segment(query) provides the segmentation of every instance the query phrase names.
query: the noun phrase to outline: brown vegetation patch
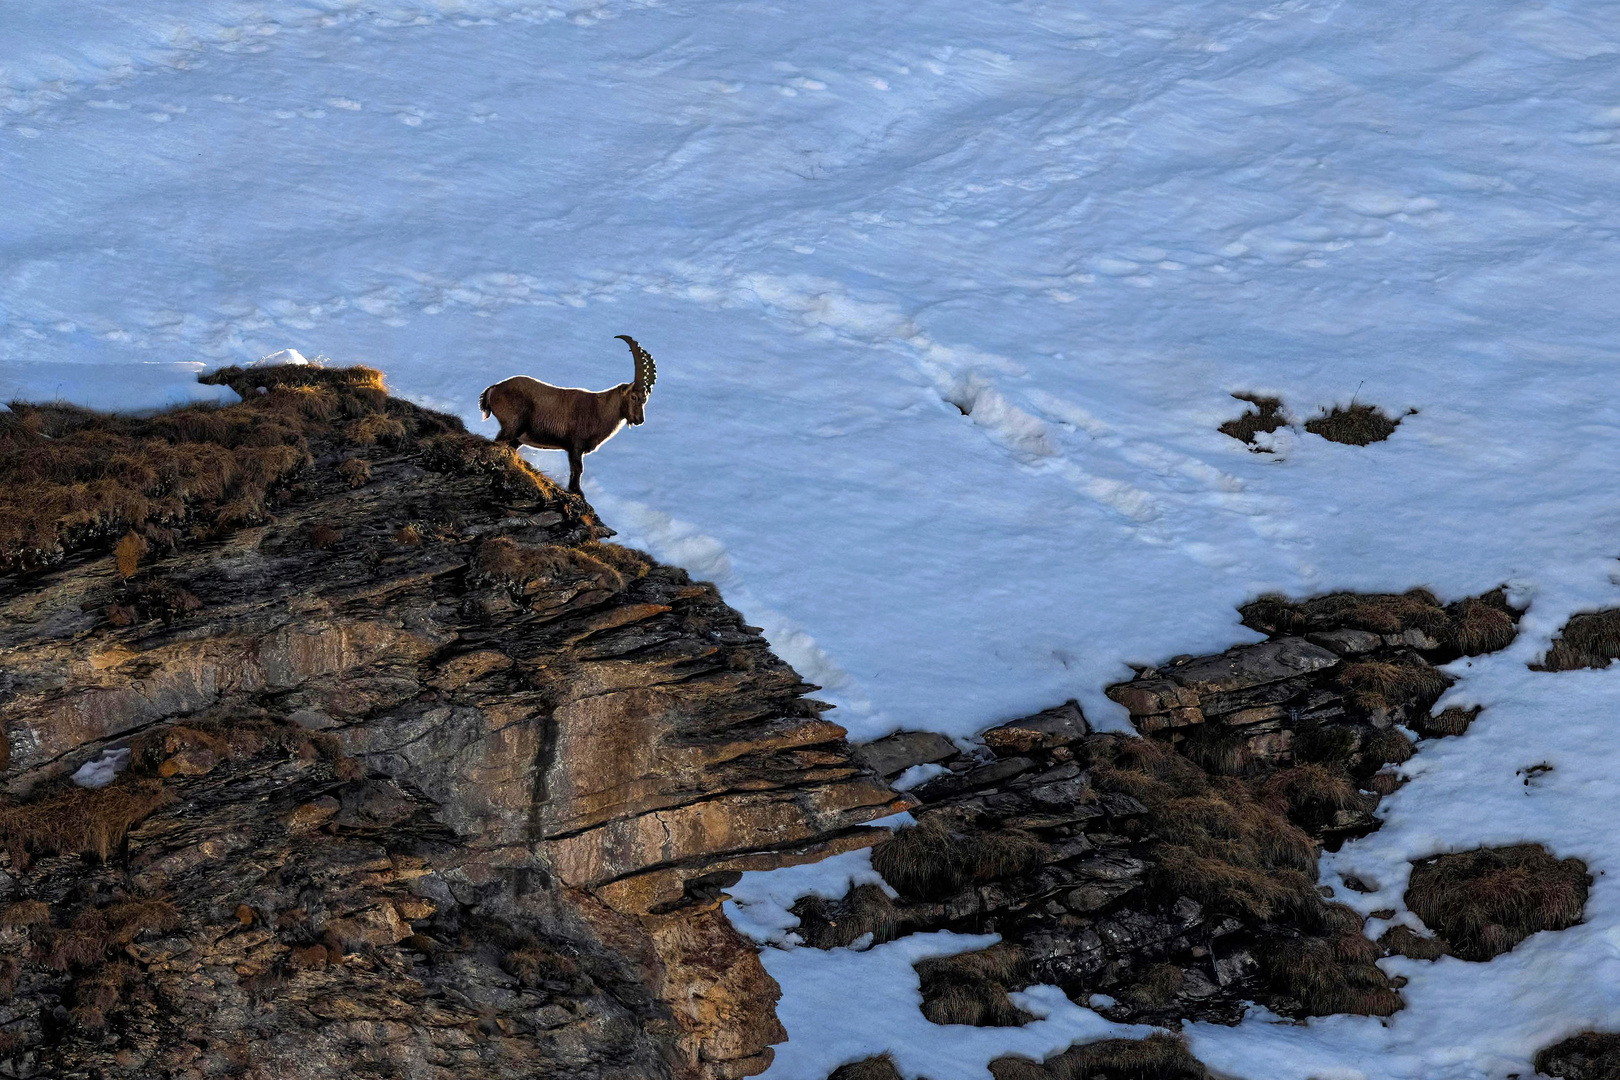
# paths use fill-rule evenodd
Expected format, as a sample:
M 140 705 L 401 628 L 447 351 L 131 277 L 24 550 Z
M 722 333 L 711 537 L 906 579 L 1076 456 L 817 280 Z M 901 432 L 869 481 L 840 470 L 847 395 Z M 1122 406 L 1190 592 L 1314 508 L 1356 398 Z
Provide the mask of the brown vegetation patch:
M 8 850 L 14 867 L 26 867 L 34 856 L 59 853 L 79 853 L 104 859 L 121 844 L 129 829 L 171 798 L 157 780 L 122 778 L 103 788 L 91 789 L 69 786 L 43 798 L 31 802 L 0 806 L 0 845 Z
M 827 1080 L 903 1080 L 895 1065 L 892 1058 L 887 1052 L 840 1066 L 829 1075 Z
M 1343 811 L 1366 810 L 1369 799 L 1361 793 L 1353 780 L 1348 775 L 1317 764 L 1307 764 L 1276 772 L 1260 783 L 1259 794 L 1265 806 L 1308 831 L 1316 831 L 1334 826 L 1336 817 Z
M 119 548 L 116 566 L 123 577 L 132 577 L 146 547 L 165 551 L 187 538 L 207 539 L 221 530 L 262 521 L 312 461 L 316 442 L 345 445 L 449 439 L 457 444 L 438 447 L 440 464 L 460 469 L 506 469 L 514 485 L 556 498 L 557 488 L 511 455 L 494 453 L 487 441 L 465 433 L 459 421 L 386 396 L 380 373 L 368 368 L 285 367 L 227 368 L 198 377 L 200 382 L 232 386 L 245 400 L 231 406 L 188 405 L 144 417 L 99 413 L 64 404 L 14 403 L 0 424 L 0 572 L 51 565 L 76 548 Z M 353 484 L 365 463 L 344 463 L 344 478 Z
M 1450 625 L 1452 640 L 1462 654 L 1470 656 L 1495 652 L 1504 648 L 1512 642 L 1517 633 L 1516 618 L 1511 608 L 1507 605 L 1504 591 L 1499 589 L 1480 597 L 1465 598 L 1447 606 L 1446 611 Z
M 1112 1039 L 1077 1045 L 1041 1062 L 1010 1056 L 991 1060 L 989 1067 L 994 1080 L 1207 1080 L 1209 1073 L 1192 1054 L 1179 1036 L 1156 1033 L 1142 1040 Z
M 1400 423 L 1400 418 L 1391 418 L 1375 406 L 1352 404 L 1345 408 L 1335 406 L 1329 411 L 1305 423 L 1305 430 L 1337 443 L 1362 446 L 1388 439 Z
M 926 959 L 916 963 L 923 997 L 921 1011 L 932 1023 L 983 1026 L 1022 1026 L 1035 1018 L 1013 1005 L 1008 996 L 1009 991 L 1022 989 L 1029 984 L 1029 958 L 1023 949 L 1007 943 L 1000 943 L 982 951 Z
M 1428 707 L 1443 694 L 1448 684 L 1446 677 L 1435 668 L 1418 658 L 1404 661 L 1372 660 L 1346 664 L 1338 671 L 1336 678 L 1339 685 L 1350 691 L 1353 704 L 1365 713 L 1370 714 L 1410 704 L 1420 713 L 1427 713 Z
M 1194 764 L 1151 739 L 1112 739 L 1113 757 L 1093 764 L 1092 783 L 1101 791 L 1120 791 L 1141 801 L 1153 815 L 1154 831 L 1151 853 L 1158 863 L 1155 873 L 1161 889 L 1171 896 L 1188 896 L 1213 909 L 1267 922 L 1286 915 L 1311 921 L 1322 904 L 1315 891 L 1316 846 L 1310 838 L 1284 818 L 1260 804 L 1239 780 L 1208 776 Z
M 67 927 L 47 933 L 36 947 L 35 959 L 46 967 L 58 971 L 91 967 L 102 962 L 113 949 L 130 944 L 143 934 L 164 932 L 178 926 L 178 916 L 170 903 L 158 899 L 139 899 L 114 902 L 104 907 L 91 907 L 78 912 Z
M 1482 710 L 1479 705 L 1466 709 L 1455 706 L 1451 706 L 1434 715 L 1423 714 L 1410 719 L 1408 723 L 1421 737 L 1428 738 L 1463 735 Z
M 364 458 L 353 457 L 347 459 L 340 463 L 337 469 L 339 476 L 345 480 L 351 488 L 358 488 L 369 482 L 371 471 L 371 466 Z
M 1238 400 L 1247 402 L 1257 407 L 1246 411 L 1240 417 L 1222 423 L 1218 429 L 1221 433 L 1253 446 L 1256 434 L 1273 432 L 1287 423 L 1281 412 L 1282 402 L 1276 398 L 1238 393 L 1231 396 Z M 1263 447 L 1252 447 L 1258 452 L 1265 452 Z
M 0 911 L 0 926 L 13 927 L 26 927 L 50 923 L 50 909 L 48 904 L 35 900 L 22 900 L 8 905 Z
M 1444 606 L 1426 589 L 1416 588 L 1401 594 L 1332 593 L 1295 602 L 1279 594 L 1265 594 L 1239 608 L 1243 624 L 1266 634 L 1294 634 L 1341 629 L 1361 630 L 1383 635 L 1397 635 L 1414 630 L 1429 638 L 1442 658 L 1495 652 L 1509 645 L 1516 634 L 1519 611 L 1509 604 L 1504 590 L 1500 588 Z
M 554 504 L 579 497 L 567 494 L 548 477 L 531 467 L 516 450 L 463 431 L 458 430 L 422 440 L 419 461 L 426 468 L 451 475 L 484 476 L 493 481 L 497 496 L 515 508 L 525 508 Z
M 1424 960 L 1433 960 L 1447 954 L 1445 943 L 1438 938 L 1422 936 L 1406 926 L 1394 926 L 1389 929 L 1379 938 L 1378 943 L 1385 955 L 1398 955 L 1413 959 Z
M 1248 736 L 1240 732 L 1235 733 L 1209 724 L 1195 726 L 1176 747 L 1181 753 L 1207 772 L 1223 776 L 1241 776 L 1246 774 L 1255 760 Z
M 1620 1034 L 1586 1031 L 1562 1040 L 1539 1051 L 1534 1058 L 1534 1067 L 1537 1073 L 1566 1080 L 1615 1080 L 1620 1077 Z
M 1483 961 L 1510 950 L 1526 937 L 1541 930 L 1561 930 L 1580 922 L 1591 880 L 1585 864 L 1576 858 L 1556 859 L 1538 844 L 1524 844 L 1431 857 L 1415 864 L 1404 899 L 1407 906 L 1446 943 L 1451 954 L 1467 960 Z
M 1409 738 L 1393 727 L 1376 731 L 1365 740 L 1362 749 L 1362 766 L 1370 771 L 1388 764 L 1401 764 L 1411 759 L 1415 753 L 1415 748 Z
M 1573 615 L 1562 629 L 1539 664 L 1533 666 L 1536 670 L 1559 671 L 1583 668 L 1606 668 L 1613 659 L 1620 658 L 1620 607 Z
M 1402 1008 L 1399 994 L 1375 962 L 1381 954 L 1379 947 L 1362 933 L 1363 921 L 1354 911 L 1341 905 L 1327 905 L 1324 911 L 1325 935 L 1271 941 L 1262 951 L 1262 963 L 1269 981 L 1280 991 L 1299 1002 L 1302 1014 L 1320 1016 L 1341 1013 L 1386 1016 Z
M 1182 969 L 1173 964 L 1162 962 L 1147 966 L 1135 983 L 1120 992 L 1119 997 L 1134 1004 L 1152 1007 L 1161 1007 L 1172 1001 L 1183 986 L 1184 976 Z
M 1418 629 L 1432 636 L 1446 632 L 1448 621 L 1445 610 L 1430 591 L 1419 588 L 1400 594 L 1356 593 L 1334 593 L 1294 602 L 1279 594 L 1266 594 L 1239 608 L 1244 624 L 1266 633 L 1301 633 L 1306 631 L 1344 628 L 1364 630 L 1381 634 L 1398 634 L 1407 629 Z
M 882 944 L 899 937 L 905 924 L 902 912 L 878 885 L 866 884 L 853 888 L 844 898 L 833 900 L 812 896 L 800 898 L 789 910 L 801 920 L 795 931 L 806 945 L 820 949 L 847 947 L 867 934 L 872 934 L 871 944 Z
M 978 829 L 971 818 L 957 813 L 942 811 L 926 815 L 915 827 L 897 830 L 892 838 L 873 848 L 872 867 L 900 894 L 915 899 L 942 899 L 953 895 L 968 885 L 1030 871 L 1047 860 L 1048 847 L 1026 831 L 1015 829 Z

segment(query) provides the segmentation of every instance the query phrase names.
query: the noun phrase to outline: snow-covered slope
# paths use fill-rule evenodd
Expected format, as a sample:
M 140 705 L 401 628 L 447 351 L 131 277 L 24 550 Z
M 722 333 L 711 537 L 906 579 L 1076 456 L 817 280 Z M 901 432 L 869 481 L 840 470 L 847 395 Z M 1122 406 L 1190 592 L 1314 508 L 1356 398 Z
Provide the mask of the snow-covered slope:
M 1620 852 L 1579 818 L 1615 792 L 1602 732 L 1615 710 L 1615 672 L 1532 677 L 1523 666 L 1570 611 L 1618 601 L 1614 271 L 1620 203 L 1620 11 L 1612 5 L 1463 0 L 1088 2 L 786 4 L 611 1 L 573 8 L 514 0 L 74 3 L 11 0 L 0 22 L 0 394 L 139 406 L 191 393 L 195 363 L 241 362 L 284 347 L 382 366 L 403 393 L 477 422 L 477 391 L 516 371 L 570 385 L 606 386 L 630 375 L 617 333 L 633 333 L 660 361 L 648 422 L 587 459 L 588 495 L 625 537 L 714 580 L 834 701 L 855 738 L 920 726 L 960 735 L 1075 695 L 1097 723 L 1123 722 L 1100 688 L 1138 663 L 1246 640 L 1233 606 L 1256 592 L 1430 586 L 1447 599 L 1509 582 L 1532 606 L 1521 645 L 1464 671 L 1455 694 L 1490 706 L 1471 734 L 1412 763 L 1427 774 L 1389 801 L 1392 827 L 1344 852 L 1396 871 L 1408 855 L 1489 839 L 1534 838 L 1605 869 Z M 1520 1069 L 1541 1034 L 1620 1016 L 1612 988 L 1620 908 L 1599 876 L 1587 926 L 1483 966 L 1443 962 L 1412 976 L 1411 1008 L 1374 1039 L 1365 1020 L 1197 1033 L 1194 1049 L 1239 1076 L 1494 1076 Z M 1298 420 L 1354 399 L 1408 415 L 1390 441 L 1360 449 L 1285 430 L 1265 456 L 1214 431 L 1243 408 L 1230 391 L 1275 392 Z M 1399 1048 L 1428 1021 L 1482 1036 L 1453 1042 L 1443 1065 Z M 1502 997 L 1496 1010 L 1441 1024 L 1442 999 L 1472 985 Z M 1574 754 L 1527 799 L 1512 769 Z

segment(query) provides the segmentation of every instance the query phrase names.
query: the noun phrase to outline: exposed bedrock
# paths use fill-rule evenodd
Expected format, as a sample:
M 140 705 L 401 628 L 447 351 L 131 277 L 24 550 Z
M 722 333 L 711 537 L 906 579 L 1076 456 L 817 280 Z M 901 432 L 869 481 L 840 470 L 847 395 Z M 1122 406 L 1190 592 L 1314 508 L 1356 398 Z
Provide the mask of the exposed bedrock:
M 1234 1023 L 1253 1000 L 1287 1016 L 1393 1012 L 1401 1007 L 1399 988 L 1374 962 L 1410 942 L 1368 940 L 1361 916 L 1317 888 L 1317 853 L 1376 828 L 1373 809 L 1401 781 L 1389 767 L 1409 759 L 1415 747 L 1401 725 L 1425 734 L 1460 734 L 1473 714 L 1430 716 L 1448 681 L 1435 663 L 1505 647 L 1515 635 L 1517 613 L 1498 592 L 1444 606 L 1422 590 L 1400 595 L 1331 595 L 1297 603 L 1270 596 L 1244 608 L 1245 622 L 1271 637 L 1212 656 L 1176 658 L 1109 689 L 1145 737 L 1092 733 L 1075 703 L 991 728 L 978 748 L 963 752 L 921 733 L 903 733 L 857 748 L 857 755 L 890 778 L 919 765 L 942 765 L 944 772 L 911 789 L 918 824 L 873 849 L 873 863 L 899 896 L 865 885 L 838 900 L 802 899 L 795 907 L 807 945 L 831 947 L 939 928 L 1001 934 L 1002 942 L 986 951 L 919 963 L 924 1014 L 937 1022 L 1000 1025 L 1028 1022 L 1006 994 L 1036 983 L 1055 983 L 1079 1002 L 1098 1001 L 1111 1019 L 1172 1025 L 1185 1018 Z M 1584 898 L 1584 867 L 1541 856 L 1559 872 L 1560 917 L 1521 931 L 1491 923 L 1491 941 L 1575 922 Z M 1495 862 L 1450 870 L 1439 885 L 1454 889 L 1501 869 Z M 1506 871 L 1546 870 L 1526 853 Z
M 0 580 L 0 698 L 9 753 L 0 823 L 0 985 L 0 1057 L 15 1076 L 734 1078 L 762 1071 L 783 1034 L 773 1015 L 778 988 L 718 910 L 720 891 L 740 870 L 776 867 L 865 845 L 884 832 L 859 826 L 905 804 L 859 762 L 802 681 L 708 585 L 611 543 L 588 507 L 453 421 L 375 392 L 351 392 L 352 373 L 270 367 L 229 373 L 245 404 L 120 430 L 176 474 L 120 483 L 146 500 L 134 509 L 84 485 L 99 422 L 78 413 L 19 410 L 0 445 L 77 518 L 33 522 L 29 550 L 7 564 L 45 568 Z M 247 497 L 235 465 L 192 484 L 213 432 L 246 416 L 295 450 Z M 112 784 L 92 792 L 67 781 L 87 761 L 121 762 Z

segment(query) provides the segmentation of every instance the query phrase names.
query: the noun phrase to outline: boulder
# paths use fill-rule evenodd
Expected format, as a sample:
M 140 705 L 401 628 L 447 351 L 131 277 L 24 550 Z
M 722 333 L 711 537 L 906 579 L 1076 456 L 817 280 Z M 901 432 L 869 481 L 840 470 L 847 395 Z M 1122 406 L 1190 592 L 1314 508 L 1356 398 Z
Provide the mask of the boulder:
M 917 765 L 935 763 L 954 756 L 958 752 L 956 747 L 947 737 L 934 732 L 905 730 L 852 748 L 852 755 L 856 761 L 880 776 L 891 777 Z
M 1229 693 L 1309 674 L 1340 664 L 1339 655 L 1302 638 L 1288 637 L 1230 650 L 1220 655 L 1194 659 L 1169 670 L 1168 674 L 1175 683 L 1200 695 Z

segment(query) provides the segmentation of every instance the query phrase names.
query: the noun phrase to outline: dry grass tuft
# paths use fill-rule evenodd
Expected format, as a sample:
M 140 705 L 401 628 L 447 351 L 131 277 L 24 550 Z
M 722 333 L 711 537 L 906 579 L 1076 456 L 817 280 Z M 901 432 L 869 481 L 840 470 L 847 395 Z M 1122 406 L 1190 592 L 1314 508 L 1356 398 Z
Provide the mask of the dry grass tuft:
M 1382 594 L 1334 593 L 1295 602 L 1279 594 L 1266 594 L 1239 608 L 1244 624 L 1265 633 L 1295 633 L 1346 628 L 1363 630 L 1381 634 L 1398 634 L 1407 629 L 1418 629 L 1435 638 L 1448 633 L 1449 624 L 1446 612 L 1432 593 L 1424 589 L 1414 589 L 1402 594 Z
M 1389 928 L 1379 939 L 1378 944 L 1386 955 L 1398 955 L 1413 959 L 1424 960 L 1434 960 L 1446 954 L 1447 950 L 1444 942 L 1437 938 L 1422 936 L 1403 924 Z
M 1261 432 L 1270 433 L 1287 424 L 1281 413 L 1282 402 L 1276 398 L 1245 394 L 1232 394 L 1234 398 L 1256 406 L 1235 419 L 1222 423 L 1217 429 L 1222 433 L 1252 446 L 1255 441 L 1254 435 Z
M 363 416 L 346 427 L 346 433 L 350 441 L 361 446 L 372 446 L 380 443 L 387 446 L 399 446 L 406 441 L 406 429 L 404 424 L 396 417 L 381 413 L 374 413 Z
M 1213 909 L 1264 921 L 1286 916 L 1313 921 L 1322 903 L 1315 891 L 1316 847 L 1312 839 L 1284 818 L 1261 804 L 1239 780 L 1209 776 L 1182 756 L 1152 740 L 1124 738 L 1096 744 L 1100 752 L 1092 768 L 1092 783 L 1098 790 L 1122 792 L 1140 800 L 1150 811 L 1155 829 L 1151 854 L 1158 864 L 1154 872 L 1159 888 L 1170 896 L 1188 896 Z
M 358 488 L 369 482 L 371 474 L 370 464 L 364 459 L 359 457 L 352 457 L 341 462 L 337 468 L 338 475 L 346 481 L 351 488 Z
M 1467 598 L 1450 605 L 1446 609 L 1451 625 L 1451 640 L 1461 654 L 1470 656 L 1498 651 L 1510 645 L 1517 633 L 1516 616 L 1507 604 L 1502 590 L 1496 590 L 1481 597 Z
M 1565 929 L 1580 922 L 1591 881 L 1585 864 L 1576 858 L 1556 859 L 1538 844 L 1523 844 L 1437 856 L 1415 864 L 1404 900 L 1409 909 L 1446 942 L 1450 953 L 1465 960 L 1484 961 L 1509 950 L 1535 931 Z
M 417 546 L 423 542 L 423 536 L 421 530 L 413 524 L 407 524 L 400 527 L 394 534 L 394 541 L 398 544 L 408 546 Z
M 1407 722 L 1421 736 L 1426 738 L 1463 735 L 1482 710 L 1479 705 L 1468 709 L 1452 706 L 1434 715 L 1422 714 L 1412 718 Z
M 1408 705 L 1413 713 L 1425 713 L 1449 685 L 1446 676 L 1420 658 L 1405 661 L 1370 660 L 1345 665 L 1335 674 L 1338 684 L 1351 692 L 1351 701 L 1356 707 L 1368 714 Z
M 67 787 L 36 801 L 0 807 L 0 843 L 9 851 L 14 867 L 26 867 L 34 856 L 59 853 L 77 853 L 106 859 L 122 842 L 130 828 L 172 798 L 157 781 L 124 777 L 101 789 Z
M 17 402 L 0 427 L 0 572 L 51 565 L 76 548 L 111 548 L 124 537 L 117 565 L 126 578 L 133 573 L 141 539 L 169 549 L 185 537 L 207 538 L 219 530 L 260 522 L 312 460 L 311 442 L 455 437 L 469 439 L 456 419 L 388 399 L 379 374 L 372 369 L 285 366 L 249 369 L 227 368 L 199 377 L 200 382 L 231 385 L 245 400 L 227 407 L 190 405 L 143 417 L 98 413 L 62 404 L 38 405 Z
M 827 1080 L 903 1080 L 889 1053 L 884 1053 L 840 1066 L 829 1075 Z
M 1374 406 L 1353 404 L 1345 408 L 1335 406 L 1327 413 L 1306 422 L 1305 430 L 1337 443 L 1362 446 L 1388 439 L 1400 422 L 1400 418 L 1391 418 Z
M 613 568 L 627 582 L 643 578 L 657 564 L 650 556 L 640 551 L 617 544 L 595 541 L 588 541 L 579 545 L 577 550 Z
M 35 900 L 24 900 L 7 905 L 4 909 L 0 909 L 0 926 L 13 927 L 27 927 L 50 923 L 50 909 L 48 904 Z
M 986 830 L 975 828 L 971 820 L 948 810 L 926 814 L 915 827 L 898 830 L 892 838 L 873 848 L 873 867 L 897 892 L 911 899 L 944 899 L 972 884 L 1030 871 L 1047 860 L 1048 847 L 1026 831 L 1014 829 Z
M 1248 737 L 1241 733 L 1234 733 L 1209 724 L 1195 725 L 1176 749 L 1208 773 L 1224 776 L 1242 776 L 1249 772 L 1255 760 Z
M 1559 671 L 1583 668 L 1606 668 L 1613 659 L 1620 658 L 1620 607 L 1573 615 L 1554 640 L 1536 670 Z
M 114 546 L 115 566 L 120 577 L 126 580 L 134 576 L 141 556 L 146 553 L 146 541 L 139 535 L 131 530 Z
M 165 932 L 179 925 L 178 915 L 170 903 L 158 899 L 117 901 L 102 908 L 88 908 L 77 913 L 68 927 L 47 933 L 36 947 L 35 959 L 45 967 L 58 971 L 87 968 L 100 964 L 112 950 L 131 943 L 143 934 Z
M 439 435 L 423 441 L 421 462 L 426 468 L 453 475 L 488 476 L 497 486 L 500 497 L 514 503 L 555 504 L 575 497 L 567 494 L 548 477 L 534 469 L 516 451 L 478 436 L 462 432 Z
M 1156 1033 L 1142 1040 L 1112 1039 L 1077 1045 L 1040 1063 L 1021 1057 L 1001 1057 L 990 1062 L 989 1067 L 994 1080 L 1207 1080 L 1209 1074 L 1202 1064 L 1193 1057 L 1180 1036 Z
M 1399 764 L 1410 760 L 1415 753 L 1415 749 L 1410 739 L 1395 728 L 1374 731 L 1364 742 L 1362 748 L 1362 768 L 1372 771 L 1387 764 Z
M 1239 608 L 1244 625 L 1268 634 L 1293 634 L 1340 629 L 1353 629 L 1392 635 L 1415 629 L 1432 639 L 1442 659 L 1497 651 L 1511 643 L 1517 632 L 1518 611 L 1508 604 L 1504 590 L 1498 589 L 1442 607 L 1433 593 L 1419 587 L 1402 594 L 1334 593 L 1295 602 L 1279 594 L 1265 594 Z
M 1347 774 L 1316 764 L 1306 764 L 1276 772 L 1260 783 L 1258 791 L 1262 804 L 1308 831 L 1316 831 L 1331 826 L 1341 811 L 1366 809 L 1367 797 L 1362 795 L 1353 780 Z
M 1000 943 L 982 951 L 921 960 L 916 965 L 923 997 L 922 1012 L 932 1023 L 980 1026 L 1022 1026 L 1035 1018 L 1013 1005 L 1007 995 L 1028 985 L 1029 960 L 1024 950 L 1015 945 Z
M 1160 962 L 1149 966 L 1132 985 L 1120 993 L 1120 997 L 1129 1002 L 1142 1006 L 1161 1007 L 1173 1000 L 1181 988 L 1184 976 L 1182 970 L 1173 964 Z
M 809 896 L 799 899 L 789 910 L 801 920 L 795 931 L 807 945 L 818 949 L 845 948 L 868 933 L 872 934 L 872 944 L 883 944 L 899 936 L 905 924 L 901 911 L 878 885 L 868 884 L 855 887 L 843 898 L 832 900 Z
M 1614 1080 L 1620 1076 L 1620 1034 L 1588 1031 L 1574 1035 L 1542 1049 L 1536 1054 L 1533 1064 L 1538 1074 L 1570 1080 Z
M 1331 936 L 1297 938 L 1271 942 L 1262 951 L 1262 965 L 1271 984 L 1300 1003 L 1304 1014 L 1319 1016 L 1340 1013 L 1387 1016 L 1402 1008 L 1400 996 L 1374 961 L 1381 955 L 1378 946 L 1360 933 L 1360 918 L 1355 916 L 1356 930 Z

